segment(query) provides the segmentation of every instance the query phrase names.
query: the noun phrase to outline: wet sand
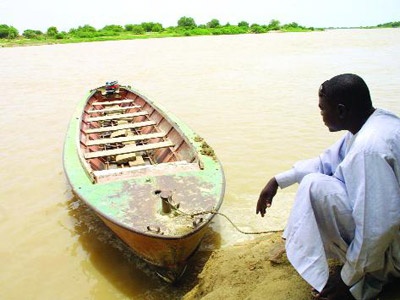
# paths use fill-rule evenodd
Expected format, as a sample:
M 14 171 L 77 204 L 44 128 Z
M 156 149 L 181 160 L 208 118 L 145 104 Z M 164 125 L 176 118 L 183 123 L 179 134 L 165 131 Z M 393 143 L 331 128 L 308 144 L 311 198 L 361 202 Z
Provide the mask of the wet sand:
M 215 251 L 210 258 L 199 275 L 199 283 L 182 299 L 272 299 L 276 300 L 283 299 L 310 299 L 310 290 L 308 284 L 301 278 L 291 266 L 284 254 L 282 256 L 276 255 L 282 244 L 279 232 L 262 236 L 252 241 L 239 244 L 223 249 Z M 274 257 L 273 262 L 269 260 Z
M 282 243 L 280 233 L 272 233 L 274 234 L 262 235 L 251 241 L 242 243 L 218 250 L 213 252 L 198 276 L 198 282 L 196 286 L 182 298 L 185 300 L 202 299 L 244 299 L 299 300 L 312 299 L 311 292 L 311 288 L 298 274 L 287 259 L 286 255 L 277 256 L 277 251 Z M 379 297 L 378 300 L 396 300 L 400 299 L 400 280 L 387 286 Z

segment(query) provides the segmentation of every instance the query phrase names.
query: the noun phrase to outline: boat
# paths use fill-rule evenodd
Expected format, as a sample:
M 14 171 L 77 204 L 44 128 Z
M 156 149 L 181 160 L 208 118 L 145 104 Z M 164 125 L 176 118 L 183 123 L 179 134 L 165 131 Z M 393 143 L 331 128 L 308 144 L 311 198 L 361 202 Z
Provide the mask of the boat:
M 196 252 L 212 220 L 222 203 L 225 189 L 225 179 L 222 166 L 210 145 L 187 125 L 156 103 L 129 86 L 123 86 L 114 81 L 92 90 L 80 101 L 76 110 L 71 119 L 64 142 L 63 163 L 66 176 L 74 194 L 86 204 L 135 254 L 154 267 L 158 274 L 167 281 L 174 282 L 181 277 L 189 260 Z

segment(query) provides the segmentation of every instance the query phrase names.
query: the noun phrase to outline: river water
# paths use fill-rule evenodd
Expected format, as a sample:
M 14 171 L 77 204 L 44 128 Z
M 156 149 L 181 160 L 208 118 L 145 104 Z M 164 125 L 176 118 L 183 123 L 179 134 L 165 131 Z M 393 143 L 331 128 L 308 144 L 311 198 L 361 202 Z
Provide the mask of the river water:
M 282 229 L 291 208 L 296 187 L 280 191 L 266 217 L 262 219 L 255 215 L 255 206 L 260 190 L 271 176 L 290 167 L 297 160 L 316 156 L 343 133 L 329 133 L 322 123 L 318 108 L 317 89 L 322 82 L 340 73 L 351 72 L 361 75 L 369 85 L 375 106 L 388 109 L 400 115 L 400 29 L 375 30 L 333 30 L 322 32 L 173 38 L 8 48 L 0 48 L 1 95 L 0 100 L 1 115 L 0 168 L 1 195 L 0 206 L 0 299 L 178 299 L 189 289 L 212 249 L 229 246 L 253 237 L 238 232 L 221 215 L 215 218 L 209 233 L 181 286 L 171 287 L 160 281 L 149 268 L 128 251 L 72 194 L 64 175 L 62 163 L 62 147 L 68 123 L 78 101 L 91 89 L 112 80 L 131 85 L 182 119 L 213 147 L 224 167 L 227 182 L 225 199 L 221 211 L 243 230 L 254 231 Z

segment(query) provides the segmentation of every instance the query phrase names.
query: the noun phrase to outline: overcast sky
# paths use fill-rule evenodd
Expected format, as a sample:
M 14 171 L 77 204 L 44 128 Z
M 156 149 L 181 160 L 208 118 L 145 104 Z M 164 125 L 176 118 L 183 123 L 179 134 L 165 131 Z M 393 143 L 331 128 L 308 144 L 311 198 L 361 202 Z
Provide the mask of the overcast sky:
M 228 23 L 235 25 L 241 21 L 246 21 L 251 24 L 267 24 L 273 19 L 279 20 L 283 24 L 293 22 L 310 27 L 347 27 L 375 25 L 395 21 L 400 21 L 400 0 L 143 0 L 139 1 L 135 0 L 0 0 L 0 24 L 5 24 L 16 27 L 21 33 L 27 29 L 46 31 L 49 26 L 56 26 L 60 32 L 88 24 L 100 29 L 106 25 L 116 24 L 120 25 L 133 24 L 139 24 L 143 22 L 160 22 L 164 27 L 177 25 L 177 21 L 184 16 L 193 18 L 197 25 L 206 23 L 213 19 L 218 19 L 222 25 Z

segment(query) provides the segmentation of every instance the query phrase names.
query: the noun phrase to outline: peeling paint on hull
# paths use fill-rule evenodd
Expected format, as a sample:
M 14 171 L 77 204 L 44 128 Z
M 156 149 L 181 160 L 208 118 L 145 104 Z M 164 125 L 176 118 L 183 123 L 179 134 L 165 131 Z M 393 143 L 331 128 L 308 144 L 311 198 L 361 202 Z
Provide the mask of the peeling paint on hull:
M 96 212 L 103 222 L 139 256 L 151 264 L 171 271 L 172 277 L 177 277 L 200 244 L 208 226 L 214 215 L 206 212 L 218 210 L 222 204 L 225 187 L 225 181 L 222 166 L 216 157 L 214 151 L 204 151 L 204 145 L 211 149 L 208 144 L 191 130 L 188 126 L 137 91 L 127 87 L 120 87 L 118 92 L 109 94 L 104 93 L 104 86 L 90 91 L 79 104 L 77 109 L 71 120 L 65 140 L 64 151 L 64 169 L 74 193 Z M 171 195 L 170 212 L 164 213 L 160 194 L 166 191 Z

